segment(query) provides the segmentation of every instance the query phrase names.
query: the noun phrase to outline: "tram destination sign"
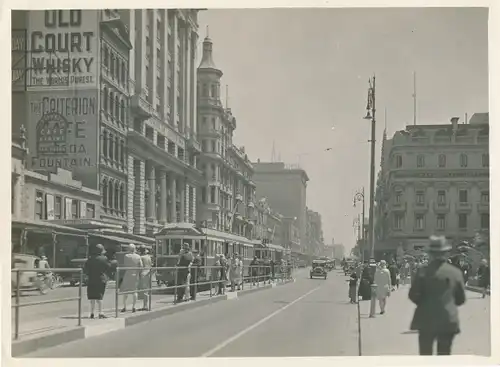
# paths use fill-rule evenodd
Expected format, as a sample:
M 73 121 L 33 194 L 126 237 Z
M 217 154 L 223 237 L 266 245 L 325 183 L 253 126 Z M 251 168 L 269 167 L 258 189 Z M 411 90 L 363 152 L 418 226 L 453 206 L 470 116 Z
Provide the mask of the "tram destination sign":
M 28 113 L 29 117 L 28 130 L 28 142 L 29 150 L 28 165 L 30 169 L 39 171 L 56 172 L 58 167 L 72 172 L 75 180 L 81 181 L 83 186 L 95 189 L 97 185 L 97 165 L 98 143 L 97 123 L 98 115 L 98 102 L 97 91 L 92 90 L 55 91 L 28 92 Z
M 97 75 L 98 67 L 98 10 L 41 10 L 29 12 L 29 28 L 27 37 L 29 54 L 27 67 L 29 71 L 28 90 L 78 88 L 97 88 L 98 79 Z

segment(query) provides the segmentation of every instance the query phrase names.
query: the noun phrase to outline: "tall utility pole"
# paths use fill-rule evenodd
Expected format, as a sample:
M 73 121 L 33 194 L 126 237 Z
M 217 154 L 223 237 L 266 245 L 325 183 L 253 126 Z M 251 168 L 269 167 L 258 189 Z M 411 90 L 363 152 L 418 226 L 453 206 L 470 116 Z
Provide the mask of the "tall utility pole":
M 417 123 L 417 104 L 416 79 L 416 72 L 414 72 L 413 75 L 413 100 L 414 108 L 413 124 L 416 125 Z
M 364 262 L 364 257 L 366 249 L 366 244 L 367 244 L 366 240 L 365 223 L 365 191 L 364 186 L 361 191 L 357 191 L 354 196 L 353 204 L 355 208 L 357 202 L 361 202 L 362 204 L 362 218 L 360 222 L 361 230 L 360 232 L 361 234 L 359 238 L 360 239 L 362 244 L 362 248 L 361 252 L 362 262 Z
M 375 155 L 376 119 L 375 115 L 376 111 L 375 96 L 376 79 L 374 75 L 369 81 L 367 112 L 366 119 L 371 121 L 371 141 L 370 139 L 371 147 L 370 174 L 370 193 L 369 216 L 369 231 L 368 235 L 370 247 L 370 258 L 374 260 L 374 248 L 375 244 L 374 239 L 374 212 L 375 178 Z

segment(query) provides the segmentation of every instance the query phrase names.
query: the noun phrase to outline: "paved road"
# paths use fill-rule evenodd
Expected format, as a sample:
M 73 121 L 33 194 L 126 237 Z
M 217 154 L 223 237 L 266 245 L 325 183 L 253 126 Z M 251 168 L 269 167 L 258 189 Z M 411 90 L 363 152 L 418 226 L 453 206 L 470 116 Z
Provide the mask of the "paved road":
M 242 357 L 263 356 L 357 356 L 357 338 L 356 307 L 348 303 L 346 278 L 335 272 L 326 280 L 319 279 L 309 280 L 306 272 L 300 272 L 296 282 L 263 291 L 256 292 L 237 299 L 195 309 L 92 338 L 74 342 L 33 353 L 29 357 L 225 357 L 237 356 Z
M 103 335 L 62 345 L 54 348 L 38 351 L 25 357 L 233 357 L 358 356 L 358 338 L 357 307 L 347 302 L 347 278 L 337 271 L 331 272 L 328 279 L 308 279 L 307 271 L 296 273 L 296 282 L 270 289 L 253 293 L 237 299 L 205 306 L 169 316 Z M 363 355 L 414 355 L 418 353 L 417 334 L 407 331 L 414 308 L 407 298 L 408 286 L 391 295 L 386 316 L 378 315 L 373 319 L 368 318 L 369 302 L 361 302 L 361 310 Z M 479 295 L 469 292 L 467 304 L 460 309 L 463 331 L 455 343 L 454 354 L 489 355 L 489 299 L 478 299 Z

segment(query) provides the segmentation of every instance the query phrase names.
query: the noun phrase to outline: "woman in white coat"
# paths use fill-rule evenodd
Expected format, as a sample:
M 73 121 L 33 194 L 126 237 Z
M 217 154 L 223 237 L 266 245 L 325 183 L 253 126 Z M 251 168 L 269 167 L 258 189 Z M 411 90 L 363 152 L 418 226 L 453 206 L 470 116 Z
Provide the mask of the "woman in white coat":
M 386 305 L 387 299 L 390 295 L 392 287 L 390 273 L 387 267 L 386 261 L 382 260 L 379 265 L 377 269 L 375 274 L 374 281 L 377 287 L 376 290 L 377 300 L 378 298 L 381 311 L 380 314 L 384 314 Z

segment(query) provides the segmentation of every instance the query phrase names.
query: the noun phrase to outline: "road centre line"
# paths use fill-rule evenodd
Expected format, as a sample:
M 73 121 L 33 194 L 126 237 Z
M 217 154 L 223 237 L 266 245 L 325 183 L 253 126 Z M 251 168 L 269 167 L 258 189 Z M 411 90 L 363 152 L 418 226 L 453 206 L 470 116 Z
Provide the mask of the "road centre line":
M 201 357 L 209 357 L 227 346 L 267 321 L 306 297 L 320 288 L 321 286 L 315 288 L 304 294 L 290 303 L 284 306 L 272 313 L 253 324 L 221 343 L 217 345 L 217 346 L 201 355 Z

